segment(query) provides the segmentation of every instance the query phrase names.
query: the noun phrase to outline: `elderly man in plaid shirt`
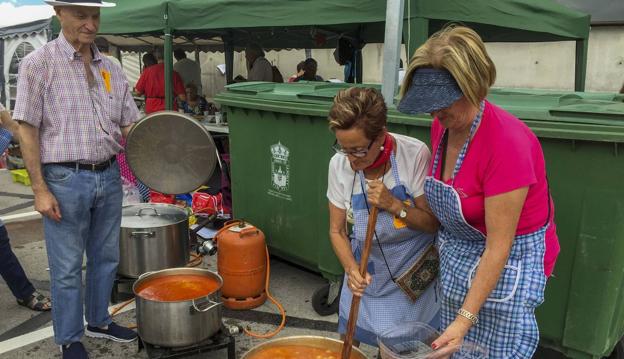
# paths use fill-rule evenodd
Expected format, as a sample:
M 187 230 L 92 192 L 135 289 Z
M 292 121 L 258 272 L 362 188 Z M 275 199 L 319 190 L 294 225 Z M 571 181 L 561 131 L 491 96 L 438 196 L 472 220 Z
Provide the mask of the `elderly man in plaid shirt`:
M 93 43 L 99 27 L 100 7 L 115 5 L 97 0 L 45 0 L 53 6 L 62 28 L 59 37 L 27 56 L 20 65 L 17 97 L 14 119 L 20 122 L 21 146 L 35 196 L 35 209 L 44 215 L 44 230 L 51 277 L 52 310 L 55 342 L 60 345 L 64 358 L 87 358 L 87 352 L 80 341 L 83 334 L 123 342 L 136 340 L 136 332 L 113 323 L 108 311 L 108 303 L 119 259 L 118 241 L 121 217 L 122 191 L 119 169 L 114 156 L 122 149 L 121 142 L 139 116 L 126 79 L 121 69 L 100 53 Z M 82 297 L 82 264 L 85 251 L 87 259 L 84 312 Z M 87 322 L 86 332 L 83 323 L 83 313 Z

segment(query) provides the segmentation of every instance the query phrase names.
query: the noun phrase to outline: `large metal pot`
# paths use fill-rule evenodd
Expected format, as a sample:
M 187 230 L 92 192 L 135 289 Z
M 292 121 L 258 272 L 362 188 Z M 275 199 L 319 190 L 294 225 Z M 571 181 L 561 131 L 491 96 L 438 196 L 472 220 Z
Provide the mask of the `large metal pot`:
M 342 341 L 330 338 L 317 336 L 290 336 L 292 337 L 287 337 L 270 340 L 254 347 L 244 354 L 240 359 L 253 359 L 256 354 L 259 354 L 270 348 L 291 345 L 301 345 L 330 350 L 337 353 L 339 358 L 342 350 L 343 343 Z M 350 359 L 367 359 L 366 355 L 358 348 L 354 347 L 353 346 Z
M 168 347 L 180 347 L 199 343 L 217 333 L 221 327 L 222 310 L 220 299 L 221 288 L 223 284 L 222 278 L 216 273 L 205 269 L 195 268 L 175 268 L 142 274 L 133 286 L 133 291 L 136 297 L 136 317 L 138 328 L 138 332 L 142 340 L 150 344 Z M 217 281 L 218 285 L 217 290 L 204 297 L 195 298 L 190 300 L 167 302 L 146 299 L 137 294 L 137 289 L 150 280 L 160 277 L 173 275 L 202 275 Z
M 189 238 L 188 215 L 184 209 L 173 205 L 163 204 L 145 203 L 134 205 L 124 206 L 122 210 L 122 216 L 120 236 L 120 259 L 118 269 L 119 275 L 135 278 L 146 272 L 185 266 L 189 259 Z

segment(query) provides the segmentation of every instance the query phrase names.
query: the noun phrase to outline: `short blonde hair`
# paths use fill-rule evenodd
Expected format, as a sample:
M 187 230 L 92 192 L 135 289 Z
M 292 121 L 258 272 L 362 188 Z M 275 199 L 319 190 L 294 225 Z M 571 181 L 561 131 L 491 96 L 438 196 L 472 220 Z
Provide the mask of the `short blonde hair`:
M 496 68 L 488 54 L 481 38 L 475 31 L 467 27 L 452 24 L 434 34 L 420 47 L 415 52 L 410 61 L 401 90 L 401 97 L 405 94 L 411 85 L 414 72 L 419 68 L 429 68 L 444 69 L 450 72 L 457 82 L 464 95 L 474 106 L 478 107 L 481 101 L 486 97 L 489 90 L 496 80 Z
M 358 128 L 362 129 L 369 140 L 373 140 L 379 136 L 384 130 L 387 120 L 387 108 L 383 97 L 379 91 L 373 88 L 350 87 L 339 91 L 336 96 L 328 117 L 329 123 L 329 127 L 332 131 L 341 130 L 347 130 L 353 128 Z

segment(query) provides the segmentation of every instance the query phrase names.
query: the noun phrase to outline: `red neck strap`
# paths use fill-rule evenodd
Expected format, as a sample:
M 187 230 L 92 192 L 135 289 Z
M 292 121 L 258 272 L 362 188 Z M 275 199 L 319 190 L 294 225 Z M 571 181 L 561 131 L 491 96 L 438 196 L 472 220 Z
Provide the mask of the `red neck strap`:
M 393 139 L 390 134 L 386 132 L 383 146 L 383 150 L 380 152 L 377 158 L 374 163 L 367 167 L 368 170 L 377 168 L 386 163 L 390 158 L 393 148 Z

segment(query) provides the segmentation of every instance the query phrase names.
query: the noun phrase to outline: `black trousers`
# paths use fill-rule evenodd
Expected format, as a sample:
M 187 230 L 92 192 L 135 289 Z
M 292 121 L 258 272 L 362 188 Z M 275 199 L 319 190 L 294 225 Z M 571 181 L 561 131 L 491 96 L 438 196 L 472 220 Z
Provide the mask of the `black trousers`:
M 0 274 L 7 284 L 14 296 L 18 299 L 26 300 L 34 293 L 35 289 L 31 282 L 28 279 L 22 267 L 10 246 L 8 234 L 4 225 L 0 225 Z

